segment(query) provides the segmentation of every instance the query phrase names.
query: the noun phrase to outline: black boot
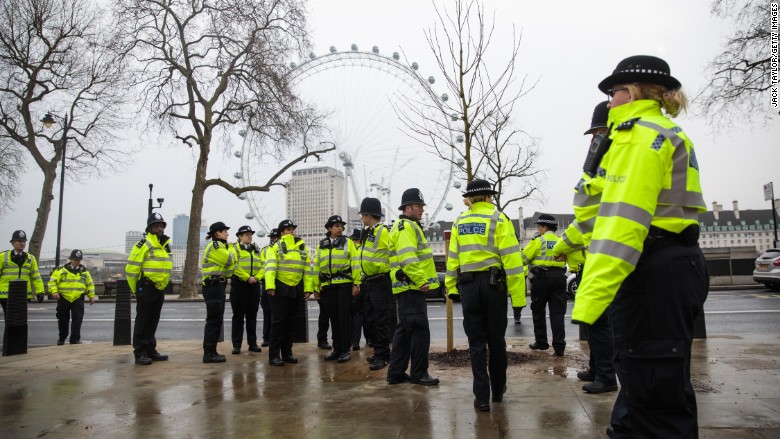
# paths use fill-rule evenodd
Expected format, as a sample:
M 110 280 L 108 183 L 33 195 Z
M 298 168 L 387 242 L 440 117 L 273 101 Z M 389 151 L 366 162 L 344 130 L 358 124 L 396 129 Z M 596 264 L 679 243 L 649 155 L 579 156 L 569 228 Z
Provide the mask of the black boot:
M 203 363 L 221 363 L 226 361 L 226 358 L 222 355 L 218 354 L 215 349 L 209 350 L 204 350 Z

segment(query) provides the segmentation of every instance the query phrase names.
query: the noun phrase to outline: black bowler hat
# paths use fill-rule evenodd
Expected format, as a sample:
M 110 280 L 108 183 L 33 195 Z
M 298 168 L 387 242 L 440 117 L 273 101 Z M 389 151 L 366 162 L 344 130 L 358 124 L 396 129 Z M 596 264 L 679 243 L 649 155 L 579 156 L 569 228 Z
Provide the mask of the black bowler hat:
M 551 215 L 547 214 L 540 214 L 535 223 L 535 224 L 539 224 L 548 226 L 552 226 L 557 227 L 558 223 L 555 217 Z
M 153 213 L 148 217 L 147 221 L 147 225 L 146 230 L 148 231 L 150 226 L 157 223 L 162 223 L 165 228 L 167 225 L 163 218 L 161 214 L 157 213 Z
M 221 222 L 216 222 L 210 225 L 209 230 L 209 231 L 206 236 L 206 239 L 209 239 L 213 237 L 214 233 L 224 230 L 229 230 L 230 228 L 224 223 L 220 221 Z
M 362 239 L 362 229 L 360 228 L 354 228 L 351 235 L 350 234 L 349 239 L 355 240 L 359 240 Z
M 381 203 L 379 199 L 375 198 L 368 197 L 363 199 L 361 203 L 360 208 L 359 214 L 366 214 L 381 217 L 383 216 L 381 207 Z
M 488 181 L 479 179 L 475 179 L 467 184 L 466 190 L 463 194 L 463 197 L 479 196 L 484 195 L 495 195 L 499 192 L 493 190 L 492 185 Z
M 619 62 L 612 74 L 600 82 L 598 87 L 602 92 L 607 93 L 614 85 L 641 82 L 661 85 L 673 90 L 681 88 L 681 84 L 677 79 L 671 76 L 670 72 L 670 68 L 667 62 L 657 57 L 644 55 L 638 55 L 629 57 Z
M 288 227 L 297 228 L 297 225 L 293 223 L 293 221 L 286 219 L 279 223 L 278 230 L 280 237 L 282 232 Z
M 236 234 L 236 236 L 239 236 L 244 233 L 249 233 L 253 234 L 255 233 L 254 230 L 252 230 L 251 226 L 245 225 L 239 228 Z
M 424 206 L 426 205 L 424 201 L 423 196 L 420 190 L 416 188 L 410 188 L 403 192 L 401 200 L 401 204 L 398 209 L 399 210 L 403 211 L 405 206 L 413 204 Z
M 272 228 L 269 234 L 269 238 L 278 238 L 280 237 L 280 233 L 278 229 L 276 228 Z
M 75 259 L 79 260 L 83 259 L 83 255 L 82 251 L 78 249 L 74 249 L 71 253 L 69 259 Z
M 342 226 L 346 225 L 346 222 L 342 220 L 342 217 L 338 215 L 334 215 L 330 217 L 329 217 L 325 225 L 325 228 L 328 229 L 332 226 L 336 224 L 341 224 Z
M 608 105 L 608 101 L 604 101 L 596 105 L 593 112 L 591 124 L 590 128 L 584 132 L 584 135 L 592 134 L 595 130 L 607 127 L 608 114 L 609 110 Z
M 13 232 L 12 237 L 10 242 L 17 241 L 27 242 L 27 237 L 24 231 L 22 230 L 17 230 Z

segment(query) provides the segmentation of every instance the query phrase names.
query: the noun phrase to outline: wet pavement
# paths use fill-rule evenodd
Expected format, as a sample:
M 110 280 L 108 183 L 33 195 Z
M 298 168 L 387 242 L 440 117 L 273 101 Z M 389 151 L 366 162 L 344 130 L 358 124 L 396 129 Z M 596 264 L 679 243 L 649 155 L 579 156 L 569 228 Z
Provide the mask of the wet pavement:
M 470 368 L 431 363 L 430 373 L 443 381 L 437 388 L 408 384 L 388 385 L 385 381 L 386 370 L 370 371 L 364 358 L 371 354 L 364 349 L 352 353 L 352 361 L 342 364 L 322 361 L 325 353 L 313 344 L 296 344 L 294 350 L 300 364 L 272 367 L 267 364 L 267 352 L 230 355 L 230 342 L 221 343 L 219 351 L 227 356 L 227 364 L 202 364 L 200 340 L 159 340 L 158 350 L 171 356 L 170 360 L 143 367 L 134 365 L 131 347 L 100 343 L 34 348 L 26 354 L 0 358 L 0 435 L 4 438 L 329 438 L 513 438 L 603 438 L 616 393 L 585 395 L 575 373 L 586 364 L 585 342 L 569 340 L 565 358 L 554 357 L 548 352 L 529 352 L 527 337 L 507 338 L 511 352 L 523 353 L 508 370 L 508 390 L 503 403 L 493 403 L 490 414 L 474 411 Z M 780 337 L 776 335 L 744 336 L 715 336 L 694 342 L 693 376 L 698 402 L 701 438 L 780 438 Z M 434 341 L 431 351 L 444 352 L 444 341 Z M 466 349 L 466 340 L 458 340 L 455 348 Z

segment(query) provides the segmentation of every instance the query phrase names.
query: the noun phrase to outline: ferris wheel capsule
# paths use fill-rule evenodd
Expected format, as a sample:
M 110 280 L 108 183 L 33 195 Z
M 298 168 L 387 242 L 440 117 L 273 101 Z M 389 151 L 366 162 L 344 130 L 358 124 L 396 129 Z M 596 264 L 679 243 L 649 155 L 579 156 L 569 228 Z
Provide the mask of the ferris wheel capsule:
M 464 139 L 465 138 L 461 135 L 458 135 L 456 138 L 457 143 L 463 143 Z
M 238 133 L 241 137 L 245 137 L 247 133 L 247 131 L 243 129 L 241 131 L 240 129 Z
M 465 160 L 461 158 L 459 158 L 456 162 L 457 165 L 461 167 L 465 164 Z
M 447 211 L 451 211 L 453 209 L 453 205 L 451 203 L 447 203 L 445 206 L 445 208 Z
M 457 189 L 459 189 L 461 186 L 461 182 L 457 181 L 453 183 L 453 187 Z
M 441 224 L 437 222 L 432 225 L 432 229 L 437 232 L 441 230 Z
M 452 113 L 451 117 L 452 121 L 457 121 L 459 118 L 458 114 L 456 113 Z
M 241 179 L 242 177 L 242 173 L 240 172 L 235 172 L 233 175 L 234 178 L 237 179 Z
M 376 45 L 372 47 L 372 52 L 375 54 L 379 54 L 379 50 L 378 45 L 377 47 Z
M 329 49 L 331 53 L 336 53 L 337 51 L 336 47 L 331 45 Z
M 418 70 L 419 66 L 417 62 L 412 62 L 411 67 L 414 71 Z
M 262 238 L 267 235 L 266 234 L 265 231 L 261 230 L 257 232 L 256 231 L 256 236 Z
M 396 61 L 400 59 L 400 56 L 398 52 L 393 52 L 392 57 Z
M 233 155 L 237 158 L 241 158 L 242 154 L 240 150 L 236 150 L 238 151 L 234 151 Z
M 248 212 L 250 213 L 245 214 L 245 218 L 249 220 L 253 219 L 254 218 L 254 214 L 252 212 Z
M 441 95 L 441 100 L 445 102 L 448 101 L 449 97 L 448 94 L 445 93 Z
M 353 44 L 355 43 L 351 44 L 351 50 L 354 51 L 358 51 L 358 47 L 357 44 Z
M 247 195 L 244 193 L 240 193 L 242 194 L 237 195 L 237 198 L 242 201 L 245 201 L 247 199 Z
M 309 55 L 309 59 L 313 60 L 314 59 L 316 58 L 316 54 L 314 52 L 310 52 Z
M 297 68 L 297 64 L 294 62 L 290 62 L 289 66 L 290 66 L 291 69 L 295 69 Z
M 434 84 L 435 83 L 435 79 L 434 76 L 429 76 L 428 79 L 427 79 L 430 84 Z

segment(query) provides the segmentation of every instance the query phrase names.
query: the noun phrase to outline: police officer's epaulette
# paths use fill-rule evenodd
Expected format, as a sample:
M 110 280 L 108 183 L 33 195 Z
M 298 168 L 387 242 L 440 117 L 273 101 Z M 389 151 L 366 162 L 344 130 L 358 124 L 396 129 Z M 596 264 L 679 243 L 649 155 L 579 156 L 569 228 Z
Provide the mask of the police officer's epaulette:
M 218 249 L 219 247 L 219 241 L 213 241 L 213 245 L 212 243 L 214 249 Z
M 399 230 L 404 230 L 404 225 L 405 221 L 401 219 L 399 219 L 398 231 Z
M 143 248 L 145 241 L 145 239 L 141 239 L 136 245 L 137 247 L 142 248 Z
M 330 246 L 330 239 L 326 237 L 327 238 L 322 239 L 319 244 L 320 248 L 325 248 Z
M 640 120 L 640 116 L 635 118 L 631 119 L 624 122 L 617 126 L 615 129 L 619 131 L 628 130 L 632 129 L 635 123 L 639 120 Z

